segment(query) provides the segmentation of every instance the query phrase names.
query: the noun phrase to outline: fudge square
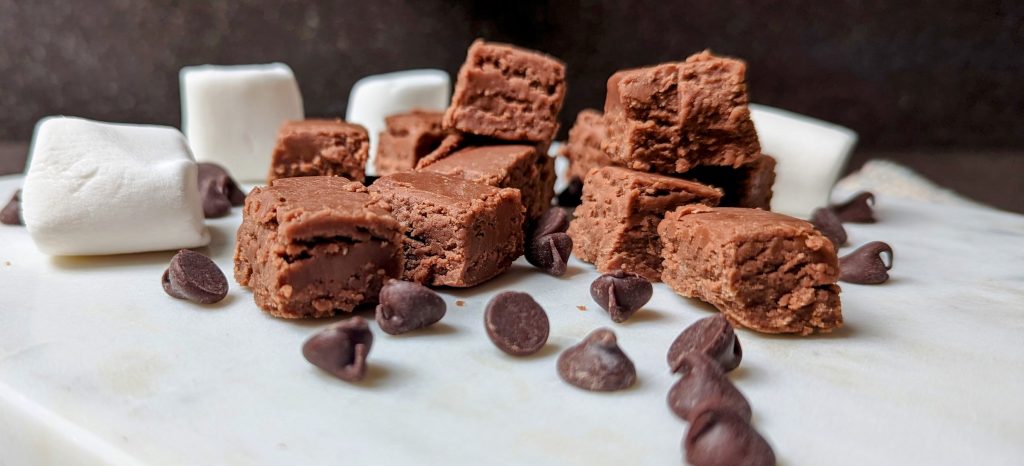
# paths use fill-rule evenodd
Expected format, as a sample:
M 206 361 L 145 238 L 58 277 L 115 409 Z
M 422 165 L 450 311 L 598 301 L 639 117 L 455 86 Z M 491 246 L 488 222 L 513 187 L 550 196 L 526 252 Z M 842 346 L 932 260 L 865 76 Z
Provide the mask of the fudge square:
M 251 288 L 256 304 L 271 315 L 284 318 L 329 317 L 339 312 L 351 312 L 357 305 L 375 302 L 382 284 L 388 279 L 400 277 L 403 268 L 402 227 L 388 212 L 374 205 L 362 185 L 340 177 L 316 176 L 279 179 L 267 187 L 257 187 L 246 198 L 242 223 L 237 234 L 234 274 L 239 284 Z
M 776 159 L 763 154 L 739 167 L 703 166 L 697 167 L 679 176 L 704 184 L 720 188 L 724 194 L 718 206 L 725 207 L 734 207 L 757 208 L 769 211 L 773 192 L 772 188 L 775 180 Z
M 739 166 L 760 153 L 760 145 L 749 113 L 744 63 L 738 60 L 714 56 L 707 51 L 692 56 L 682 63 L 666 63 L 650 67 L 617 72 L 608 79 L 605 112 L 609 133 L 603 147 L 611 159 L 620 165 L 639 170 L 667 173 L 683 173 L 698 165 Z
M 695 203 L 716 205 L 722 194 L 717 189 L 686 180 L 613 166 L 606 166 L 591 171 L 584 181 L 582 203 L 576 210 L 568 231 L 574 245 L 574 252 L 581 260 L 595 264 L 599 271 L 606 272 L 618 269 L 638 274 L 654 282 L 661 278 L 661 244 L 658 239 L 657 228 L 664 215 L 678 207 Z
M 374 166 L 379 177 L 402 171 L 414 169 L 419 160 L 439 147 L 445 136 L 441 123 L 443 112 L 413 110 L 413 111 L 389 116 L 385 118 L 386 129 L 380 133 L 378 149 L 374 162 Z
M 710 208 L 702 206 L 684 206 L 668 214 L 658 227 L 664 261 L 663 281 L 681 296 L 698 298 L 717 307 L 732 324 L 767 333 L 794 333 L 806 335 L 815 331 L 828 332 L 843 324 L 837 281 L 839 273 L 837 256 L 831 241 L 816 231 L 811 224 L 798 219 L 757 209 L 729 208 Z
M 506 188 L 501 189 L 452 176 L 429 172 L 401 172 L 379 178 L 369 189 L 372 197 L 386 207 L 405 229 L 403 241 L 405 264 L 402 279 L 435 286 L 470 287 L 484 282 L 507 270 L 515 259 L 523 254 L 523 208 L 518 190 Z
M 601 145 L 607 138 L 607 128 L 601 112 L 593 109 L 584 109 L 578 114 L 574 124 L 569 133 L 568 141 L 559 152 L 569 160 L 569 167 L 567 173 L 569 179 L 575 178 L 582 181 L 591 169 L 613 164 L 602 149 Z
M 451 104 L 445 113 L 443 123 L 445 127 L 472 134 L 511 141 L 550 142 L 558 130 L 557 117 L 566 95 L 565 65 L 555 58 L 536 52 L 505 44 L 485 42 L 477 39 L 469 48 L 466 61 L 460 69 Z
M 472 147 L 458 151 L 447 157 L 426 166 L 423 170 L 426 171 L 462 177 L 468 180 L 500 188 L 514 188 L 519 190 L 526 214 L 527 221 L 537 219 L 551 204 L 555 179 L 554 158 L 540 152 L 534 146 L 522 145 L 497 145 L 495 146 Z
M 273 153 L 268 182 L 281 178 L 308 176 L 339 176 L 361 182 L 365 179 L 365 169 L 369 151 L 369 141 L 367 131 L 361 126 L 347 123 L 341 120 L 310 119 L 306 120 L 286 122 L 280 129 L 276 146 Z

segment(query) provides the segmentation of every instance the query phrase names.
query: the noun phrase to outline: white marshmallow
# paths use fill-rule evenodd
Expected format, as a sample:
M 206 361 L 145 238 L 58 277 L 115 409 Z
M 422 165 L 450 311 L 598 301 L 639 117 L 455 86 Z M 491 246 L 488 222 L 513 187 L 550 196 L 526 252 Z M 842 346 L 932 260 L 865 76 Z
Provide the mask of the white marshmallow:
M 181 68 L 180 76 L 182 103 L 182 126 L 197 160 L 203 162 L 212 162 L 224 165 L 236 179 L 248 181 L 264 181 L 267 177 L 278 132 L 284 121 L 304 119 L 302 98 L 292 70 L 286 64 L 274 63 L 265 65 L 222 66 L 207 65 Z
M 446 109 L 450 101 L 450 77 L 445 71 L 433 69 L 417 69 L 364 77 L 355 83 L 350 92 L 346 117 L 348 122 L 362 125 L 368 130 L 370 141 L 370 156 L 367 166 L 368 175 L 376 175 L 374 164 L 380 132 L 385 129 L 385 117 L 419 108 L 425 110 L 442 111 Z
M 41 252 L 53 255 L 99 255 L 198 247 L 209 243 L 210 238 L 206 228 L 197 183 L 197 167 L 182 133 L 173 127 L 102 123 L 78 118 L 47 117 L 37 124 L 22 195 L 23 216 L 28 232 Z
M 762 105 L 750 104 L 751 115 L 759 137 L 763 153 L 770 155 L 777 160 L 776 179 L 773 189 L 772 210 L 807 219 L 815 208 L 828 205 L 830 193 L 857 141 L 857 134 L 850 129 L 798 114 Z

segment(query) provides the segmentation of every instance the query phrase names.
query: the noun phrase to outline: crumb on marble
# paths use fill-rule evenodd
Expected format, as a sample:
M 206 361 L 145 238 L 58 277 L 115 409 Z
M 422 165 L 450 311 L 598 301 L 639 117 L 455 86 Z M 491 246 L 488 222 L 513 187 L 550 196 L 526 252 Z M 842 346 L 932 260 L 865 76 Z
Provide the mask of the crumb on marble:
M 465 303 L 465 301 L 461 300 L 456 300 L 455 302 L 456 306 L 463 307 Z
M 586 311 L 587 309 L 585 305 L 577 305 L 576 308 L 581 311 Z

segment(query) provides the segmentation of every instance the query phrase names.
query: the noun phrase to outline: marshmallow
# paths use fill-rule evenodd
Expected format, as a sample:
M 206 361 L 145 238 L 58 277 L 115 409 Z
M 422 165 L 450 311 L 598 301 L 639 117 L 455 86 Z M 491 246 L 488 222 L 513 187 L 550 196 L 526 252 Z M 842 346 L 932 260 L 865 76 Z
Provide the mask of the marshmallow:
M 53 255 L 98 255 L 199 247 L 209 243 L 210 238 L 205 226 L 201 201 L 197 185 L 197 168 L 184 136 L 173 127 L 102 123 L 78 118 L 48 117 L 38 123 L 33 140 L 29 165 L 22 193 L 23 216 L 28 232 L 40 251 Z
M 182 68 L 180 75 L 182 103 L 182 125 L 197 160 L 203 162 L 213 162 L 225 166 L 236 179 L 251 181 L 264 180 L 270 168 L 270 162 L 278 131 L 285 121 L 304 119 L 302 98 L 292 70 L 286 64 L 275 63 L 264 65 L 220 66 L 208 65 Z
M 417 109 L 441 111 L 446 109 L 450 100 L 450 77 L 445 71 L 433 69 L 418 69 L 368 76 L 357 81 L 350 91 L 346 118 L 348 122 L 362 125 L 368 130 L 370 141 L 370 157 L 367 164 L 368 174 L 376 175 L 374 164 L 380 132 L 386 129 L 384 117 Z
M 750 104 L 751 116 L 757 131 L 763 153 L 770 155 L 776 159 L 776 178 L 771 210 L 807 219 L 815 208 L 828 205 L 830 193 L 840 174 L 857 140 L 857 134 L 850 129 L 794 113 L 762 105 Z

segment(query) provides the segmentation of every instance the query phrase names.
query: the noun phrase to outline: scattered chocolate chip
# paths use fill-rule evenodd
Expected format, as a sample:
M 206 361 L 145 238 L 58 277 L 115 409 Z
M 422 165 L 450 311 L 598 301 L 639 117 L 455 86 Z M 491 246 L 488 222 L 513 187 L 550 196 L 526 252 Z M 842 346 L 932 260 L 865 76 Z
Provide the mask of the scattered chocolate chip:
M 333 325 L 318 332 L 305 342 L 302 348 L 303 355 L 307 361 L 319 368 L 345 381 L 354 382 L 361 380 L 365 377 L 367 369 L 366 359 L 373 342 L 373 336 L 366 321 L 360 317 L 356 316 Z
M 225 168 L 217 164 L 201 162 L 197 164 L 198 170 L 198 185 L 202 199 L 205 218 L 213 218 L 225 215 L 230 210 L 230 206 L 240 206 L 244 204 L 246 195 L 231 177 Z M 223 205 L 227 202 L 228 206 L 225 212 Z
M 13 195 L 9 202 L 0 212 L 0 223 L 7 225 L 24 225 L 21 215 L 21 191 L 19 188 Z
M 724 372 L 728 372 L 739 366 L 742 358 L 742 348 L 732 326 L 721 313 L 696 321 L 681 332 L 670 346 L 667 357 L 669 367 L 677 367 L 681 358 L 686 354 L 692 352 L 702 353 L 718 363 Z
M 566 233 L 556 232 L 531 239 L 525 250 L 524 256 L 530 264 L 553 276 L 561 276 L 567 271 L 567 263 L 573 247 L 572 239 Z
M 889 279 L 888 270 L 892 268 L 894 255 L 891 246 L 884 242 L 874 241 L 866 244 L 839 259 L 840 274 L 839 280 L 846 282 L 858 284 L 881 284 Z M 888 260 L 883 259 L 882 254 L 887 255 Z
M 557 367 L 559 376 L 568 383 L 583 389 L 593 391 L 613 391 L 627 388 L 633 385 L 636 379 L 636 372 L 634 364 L 618 346 L 615 334 L 607 328 L 599 328 L 591 333 L 580 343 L 565 350 L 558 358 Z
M 431 325 L 442 319 L 446 312 L 446 305 L 444 301 L 437 293 L 422 285 L 411 282 L 391 279 L 382 286 L 379 296 L 379 303 L 376 309 L 376 320 L 381 330 L 392 335 L 397 335 Z
M 567 186 L 557 197 L 557 205 L 564 207 L 577 207 L 582 203 L 583 183 L 579 178 L 575 177 L 569 181 Z
M 616 270 L 599 276 L 591 285 L 590 290 L 592 298 L 604 309 L 608 311 L 613 321 L 619 323 L 624 322 L 649 301 L 653 294 L 653 286 L 648 280 L 636 274 L 625 272 L 621 270 Z
M 681 374 L 681 378 L 672 386 L 667 398 L 670 409 L 679 417 L 687 421 L 697 414 L 696 408 L 704 403 L 714 401 L 717 407 L 734 411 L 748 422 L 751 417 L 751 408 L 747 400 L 729 380 L 717 362 L 699 352 L 690 352 L 684 354 L 677 362 L 673 369 Z
M 511 291 L 505 291 L 494 296 L 486 307 L 484 318 L 487 335 L 498 348 L 511 355 L 519 356 L 531 354 L 541 349 L 546 342 L 549 334 L 550 326 L 547 315 L 542 307 L 527 293 Z
M 225 216 L 230 213 L 232 205 L 227 196 L 213 183 L 206 183 L 201 185 L 200 192 L 203 211 L 205 218 L 217 218 Z
M 872 223 L 876 222 L 873 212 L 873 206 L 875 202 L 875 198 L 872 192 L 859 192 L 848 200 L 842 203 L 830 206 L 830 209 L 834 211 L 841 222 L 861 223 Z
M 711 407 L 697 414 L 690 423 L 683 445 L 687 462 L 694 466 L 742 465 L 747 466 L 773 466 L 777 463 L 773 450 L 767 442 L 748 422 L 733 411 Z
M 172 258 L 169 266 L 162 276 L 162 284 L 166 293 L 175 298 L 185 299 L 202 304 L 212 304 L 220 301 L 226 296 L 228 289 L 228 283 L 221 269 L 209 258 L 199 253 L 186 249 L 182 249 Z
M 542 214 L 535 223 L 531 236 L 538 237 L 554 233 L 565 233 L 568 229 L 570 221 L 570 217 L 566 210 L 560 207 L 551 207 Z
M 827 208 L 819 208 L 814 211 L 810 220 L 814 227 L 825 236 L 838 248 L 847 242 L 848 237 L 841 221 L 834 211 Z
M 373 184 L 373 183 L 379 179 L 379 176 L 376 176 L 366 175 L 364 179 L 364 183 L 363 184 L 368 187 Z

